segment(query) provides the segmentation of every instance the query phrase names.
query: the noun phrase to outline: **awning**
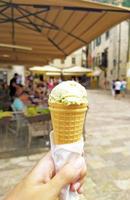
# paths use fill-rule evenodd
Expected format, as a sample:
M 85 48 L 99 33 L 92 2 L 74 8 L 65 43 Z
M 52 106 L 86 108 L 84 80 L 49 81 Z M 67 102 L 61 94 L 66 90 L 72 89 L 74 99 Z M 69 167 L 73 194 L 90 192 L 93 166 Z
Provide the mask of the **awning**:
M 96 77 L 100 76 L 100 75 L 102 71 L 102 70 L 97 67 L 89 73 L 86 73 L 87 77 Z
M 64 58 L 79 48 L 86 45 L 95 38 L 113 26 L 124 20 L 130 18 L 130 9 L 106 5 L 83 0 L 16 0 L 1 0 L 0 3 L 0 63 L 9 63 L 33 65 L 42 65 L 46 63 L 55 58 Z
M 101 72 L 101 70 L 99 69 L 97 69 L 93 71 L 93 76 L 100 76 Z
M 62 69 L 63 68 L 57 68 L 53 66 L 47 65 L 45 66 L 35 66 L 29 69 L 34 72 L 42 72 L 44 74 L 50 76 L 48 75 L 52 76 L 50 75 L 56 75 L 58 76 L 62 74 L 63 75 L 68 75 L 72 76 L 77 75 L 82 75 L 87 73 L 92 72 L 92 69 L 85 68 L 80 66 L 75 66 Z
M 43 73 L 50 72 L 59 72 L 60 74 L 61 70 L 55 67 L 48 65 L 42 67 L 41 66 L 37 66 L 30 68 L 31 71 L 38 72 L 45 72 Z
M 61 73 L 59 72 L 49 72 L 45 73 L 45 76 L 61 76 Z
M 62 71 L 63 75 L 82 75 L 88 73 L 86 72 L 90 72 L 93 70 L 79 66 L 73 66 L 75 67 L 67 68 L 63 69 Z

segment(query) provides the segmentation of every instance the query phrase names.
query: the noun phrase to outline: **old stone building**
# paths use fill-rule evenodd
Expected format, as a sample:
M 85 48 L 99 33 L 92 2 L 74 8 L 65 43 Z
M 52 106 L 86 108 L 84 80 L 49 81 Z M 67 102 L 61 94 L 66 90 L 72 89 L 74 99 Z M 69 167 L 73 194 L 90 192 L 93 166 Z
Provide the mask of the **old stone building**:
M 120 24 L 114 27 L 99 37 L 97 38 L 89 44 L 88 53 L 88 65 L 91 65 L 92 69 L 93 68 L 97 67 L 103 70 L 100 76 L 99 83 L 100 87 L 107 87 L 109 88 L 113 79 L 122 78 L 126 78 L 127 74 L 128 51 L 128 40 L 129 36 L 128 35 L 129 25 L 128 21 L 125 21 Z

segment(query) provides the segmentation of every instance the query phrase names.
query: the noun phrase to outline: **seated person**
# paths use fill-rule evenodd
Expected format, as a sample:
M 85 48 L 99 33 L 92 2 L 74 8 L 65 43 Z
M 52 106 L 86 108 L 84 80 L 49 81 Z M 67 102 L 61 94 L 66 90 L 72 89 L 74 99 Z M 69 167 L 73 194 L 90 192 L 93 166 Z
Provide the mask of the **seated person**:
M 27 94 L 25 94 L 24 89 L 24 88 L 20 83 L 18 86 L 17 84 L 16 93 L 13 103 L 12 102 L 12 106 L 13 110 L 18 111 L 25 111 L 26 110 L 26 106 L 30 104 L 30 102 L 29 98 Z
M 15 111 L 25 111 L 26 109 L 26 105 L 21 101 L 19 97 L 15 97 L 15 98 L 11 106 L 14 112 Z
M 41 85 L 39 83 L 35 89 L 35 97 L 41 99 L 42 99 L 43 94 L 43 90 Z
M 29 105 L 31 103 L 29 97 L 29 96 L 25 91 L 24 87 L 20 84 L 17 86 L 16 95 L 16 96 L 20 98 L 21 102 L 22 100 L 25 105 Z

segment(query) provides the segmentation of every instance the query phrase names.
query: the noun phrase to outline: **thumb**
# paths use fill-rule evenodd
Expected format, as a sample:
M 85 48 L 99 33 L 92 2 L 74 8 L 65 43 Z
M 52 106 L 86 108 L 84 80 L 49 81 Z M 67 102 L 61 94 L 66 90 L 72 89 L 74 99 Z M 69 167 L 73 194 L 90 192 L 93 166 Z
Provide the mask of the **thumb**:
M 73 160 L 68 163 L 60 170 L 59 171 L 53 178 L 49 183 L 50 190 L 53 194 L 57 196 L 61 191 L 63 187 L 74 182 L 79 179 L 81 172 L 84 166 L 85 162 L 83 158 L 84 157 L 79 157 L 75 160 Z

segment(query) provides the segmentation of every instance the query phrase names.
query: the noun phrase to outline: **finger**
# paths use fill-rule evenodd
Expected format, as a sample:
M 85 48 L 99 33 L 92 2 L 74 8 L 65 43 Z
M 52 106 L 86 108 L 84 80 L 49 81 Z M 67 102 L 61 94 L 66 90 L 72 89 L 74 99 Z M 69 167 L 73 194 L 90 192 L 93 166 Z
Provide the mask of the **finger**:
M 83 186 L 79 188 L 77 192 L 80 194 L 83 194 Z
M 80 186 L 81 188 L 84 183 L 84 179 L 81 180 L 73 184 L 71 184 L 70 189 L 72 192 L 78 191 L 79 188 L 80 190 Z
M 75 180 L 80 177 L 80 175 L 82 168 L 84 164 L 84 162 L 82 158 L 81 157 L 76 160 L 74 161 L 76 162 L 71 162 L 65 165 L 53 178 L 49 183 L 50 190 L 53 195 L 58 195 L 63 187 L 71 183 Z
M 86 170 L 87 172 L 85 161 L 84 162 L 83 169 L 81 171 L 79 179 L 72 183 L 70 189 L 72 192 L 76 191 L 83 185 L 85 176 L 86 176 Z
M 28 181 L 31 181 L 33 183 L 41 183 L 39 182 L 45 183 L 49 181 L 52 177 L 54 173 L 54 165 L 53 160 L 50 153 L 49 152 L 46 156 L 41 159 L 37 165 L 33 168 L 28 177 Z
M 80 182 L 76 182 L 75 184 L 71 184 L 70 187 L 70 191 L 73 192 L 77 191 L 80 187 Z

